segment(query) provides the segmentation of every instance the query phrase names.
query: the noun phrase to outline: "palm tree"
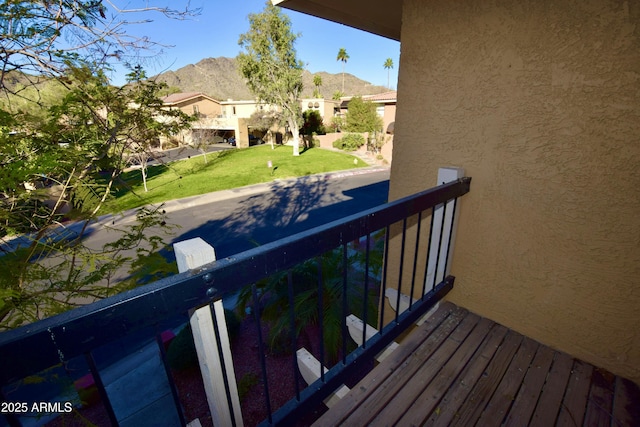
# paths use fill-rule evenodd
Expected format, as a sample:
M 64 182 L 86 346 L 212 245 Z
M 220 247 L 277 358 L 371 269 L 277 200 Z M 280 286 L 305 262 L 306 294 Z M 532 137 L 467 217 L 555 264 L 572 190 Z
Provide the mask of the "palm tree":
M 337 56 L 337 60 L 343 62 L 343 66 L 342 75 L 343 79 L 342 80 L 342 91 L 344 94 L 344 68 L 346 63 L 349 58 L 349 56 L 345 48 L 340 48 Z
M 389 70 L 393 68 L 393 61 L 391 58 L 387 58 L 383 65 L 386 70 L 387 68 L 388 74 L 388 83 L 387 85 L 390 90 L 389 76 L 390 72 L 391 71 Z
M 319 89 L 319 88 L 322 84 L 322 80 L 321 76 L 316 74 L 313 79 L 313 83 L 315 87 L 314 93 L 314 97 L 316 98 L 320 98 L 321 96 Z

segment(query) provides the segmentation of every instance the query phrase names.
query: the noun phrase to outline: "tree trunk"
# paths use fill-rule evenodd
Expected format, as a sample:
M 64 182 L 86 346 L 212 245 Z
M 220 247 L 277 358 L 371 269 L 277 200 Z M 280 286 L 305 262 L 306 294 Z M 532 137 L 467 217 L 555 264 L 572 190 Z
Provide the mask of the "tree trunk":
M 292 136 L 293 152 L 293 156 L 298 156 L 300 155 L 299 150 L 299 127 L 297 122 L 294 118 L 294 120 L 289 120 L 289 125 L 291 130 Z
M 142 164 L 141 166 L 141 170 L 143 181 L 144 191 L 147 192 L 148 192 L 146 177 L 146 164 Z

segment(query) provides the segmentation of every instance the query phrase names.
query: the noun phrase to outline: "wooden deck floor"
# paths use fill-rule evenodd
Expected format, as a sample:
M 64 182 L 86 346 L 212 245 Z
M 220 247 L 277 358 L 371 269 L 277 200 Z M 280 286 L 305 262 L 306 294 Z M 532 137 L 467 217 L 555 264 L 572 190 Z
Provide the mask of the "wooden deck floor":
M 444 303 L 428 321 L 413 331 L 397 349 L 314 424 L 318 426 L 413 425 L 446 425 L 571 426 L 640 426 L 640 390 L 636 384 L 547 347 L 502 326 L 449 303 Z

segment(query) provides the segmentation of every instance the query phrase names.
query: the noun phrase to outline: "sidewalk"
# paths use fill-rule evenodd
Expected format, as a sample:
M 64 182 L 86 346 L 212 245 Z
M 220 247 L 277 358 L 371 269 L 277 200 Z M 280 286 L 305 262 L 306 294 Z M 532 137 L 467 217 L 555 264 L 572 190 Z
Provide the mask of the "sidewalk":
M 362 168 L 336 171 L 294 178 L 280 179 L 265 183 L 255 184 L 178 199 L 170 200 L 163 203 L 163 210 L 170 213 L 224 200 L 264 193 L 268 191 L 275 182 L 284 185 L 291 185 L 301 180 L 309 182 L 321 181 L 389 170 L 389 166 L 369 166 Z M 114 214 L 103 215 L 91 222 L 90 227 L 110 225 L 124 224 L 135 220 L 138 208 Z M 84 225 L 83 220 L 62 225 L 50 231 L 46 237 L 56 240 L 74 238 L 81 230 Z M 22 235 L 14 237 L 0 239 L 0 248 L 4 251 L 13 251 L 20 247 L 30 246 L 34 235 Z
M 310 182 L 321 181 L 378 172 L 388 170 L 388 167 L 378 166 L 368 166 L 368 167 L 323 173 L 294 178 L 283 179 L 279 179 L 269 182 L 256 184 L 224 190 L 178 199 L 171 200 L 164 202 L 163 209 L 168 213 L 174 212 L 224 200 L 264 193 L 270 190 L 271 186 L 275 183 L 279 183 L 284 185 L 293 184 L 298 181 L 303 180 Z M 109 214 L 101 216 L 97 219 L 97 223 L 102 224 L 110 223 L 113 224 L 126 222 L 135 219 L 136 208 L 116 214 Z

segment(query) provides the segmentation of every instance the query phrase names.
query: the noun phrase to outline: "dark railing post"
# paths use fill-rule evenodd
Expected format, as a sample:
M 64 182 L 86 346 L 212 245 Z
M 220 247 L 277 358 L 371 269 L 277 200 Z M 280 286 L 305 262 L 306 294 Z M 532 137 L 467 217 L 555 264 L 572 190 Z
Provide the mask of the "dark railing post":
M 101 376 L 94 359 L 91 353 L 86 353 L 85 356 L 87 363 L 101 399 L 102 404 L 106 411 L 112 426 L 119 426 L 119 423 L 112 405 L 111 403 Z

